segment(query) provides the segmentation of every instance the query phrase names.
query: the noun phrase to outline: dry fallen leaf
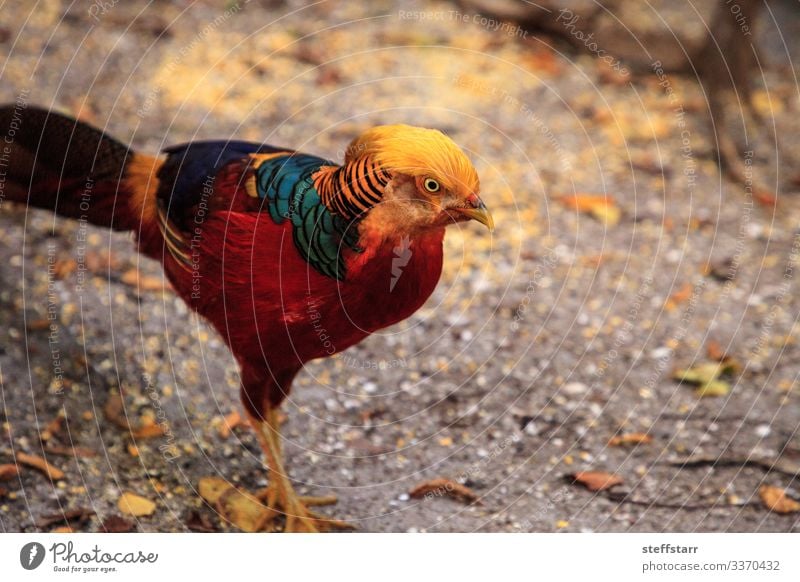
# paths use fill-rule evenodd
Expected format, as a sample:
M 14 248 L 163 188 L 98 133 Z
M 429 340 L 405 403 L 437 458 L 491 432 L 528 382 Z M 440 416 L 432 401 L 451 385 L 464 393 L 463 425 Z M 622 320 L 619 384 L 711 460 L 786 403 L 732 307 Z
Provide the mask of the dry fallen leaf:
M 104 413 L 107 419 L 120 428 L 129 431 L 134 438 L 141 439 L 145 439 L 159 437 L 164 435 L 165 431 L 162 425 L 153 423 L 149 424 L 141 423 L 137 428 L 130 425 L 124 413 L 124 402 L 121 395 L 118 391 L 114 391 L 109 396 L 104 408 Z
M 95 513 L 92 509 L 80 507 L 75 508 L 56 513 L 42 515 L 34 521 L 34 525 L 40 529 L 46 529 L 56 524 L 65 524 L 69 525 L 72 522 L 82 523 L 89 520 Z
M 707 355 L 709 359 L 714 361 L 721 362 L 727 359 L 727 354 L 723 349 L 720 343 L 715 340 L 709 340 L 706 345 L 706 349 Z
M 163 436 L 165 433 L 164 427 L 160 424 L 153 424 L 149 425 L 143 425 L 136 428 L 131 427 L 130 433 L 134 438 L 141 439 L 148 439 Z
M 621 216 L 621 212 L 613 197 L 604 195 L 578 194 L 562 195 L 558 199 L 564 206 L 578 210 L 579 212 L 586 213 L 610 225 L 616 225 L 619 221 Z
M 122 513 L 136 517 L 152 515 L 156 508 L 156 504 L 150 500 L 146 498 L 130 492 L 124 492 L 118 501 L 118 508 Z
M 216 504 L 223 493 L 233 486 L 227 481 L 218 477 L 205 477 L 200 479 L 198 486 L 198 491 L 201 497 L 207 502 L 212 505 Z
M 131 429 L 128 422 L 124 415 L 124 402 L 121 395 L 118 391 L 114 391 L 109 396 L 103 410 L 107 419 L 119 427 L 127 430 Z
M 10 480 L 18 476 L 19 470 L 16 464 L 2 464 L 0 467 L 0 481 Z
M 794 513 L 800 511 L 800 502 L 789 497 L 783 489 L 769 485 L 762 485 L 759 490 L 760 497 L 765 507 L 774 512 L 782 514 Z
M 762 189 L 758 189 L 753 192 L 753 198 L 760 204 L 764 206 L 772 208 L 776 207 L 778 203 L 778 199 L 777 195 Z
M 27 321 L 26 329 L 30 332 L 49 330 L 51 326 L 51 321 L 45 318 L 35 319 Z
M 409 493 L 412 498 L 435 497 L 442 497 L 446 496 L 467 503 L 472 503 L 481 504 L 477 494 L 467 487 L 451 480 L 444 478 L 437 478 L 420 484 L 413 488 Z
M 673 311 L 680 305 L 684 303 L 690 299 L 693 291 L 692 283 L 686 282 L 680 289 L 672 294 L 667 300 L 664 307 L 669 311 Z
M 125 533 L 135 531 L 135 524 L 132 522 L 118 515 L 110 515 L 104 520 L 100 526 L 99 531 L 110 533 Z
M 591 491 L 601 491 L 606 490 L 623 483 L 623 479 L 617 475 L 605 472 L 595 471 L 582 471 L 574 474 L 570 476 L 574 481 L 581 484 Z
M 52 481 L 63 479 L 65 475 L 64 472 L 49 463 L 41 457 L 26 454 L 21 452 L 16 454 L 16 459 L 18 463 L 37 469 L 43 473 Z
M 237 411 L 233 411 L 223 418 L 218 428 L 218 433 L 221 438 L 226 439 L 230 436 L 233 429 L 242 424 L 243 420 L 239 412 Z
M 119 280 L 126 284 L 136 288 L 141 291 L 156 291 L 169 290 L 169 285 L 165 280 L 159 277 L 150 276 L 142 274 L 138 269 L 132 268 L 124 273 Z
M 43 441 L 49 441 L 52 437 L 61 433 L 63 428 L 65 418 L 63 414 L 59 412 L 45 427 L 40 433 L 40 439 Z
M 617 435 L 610 439 L 609 445 L 614 446 L 644 444 L 652 442 L 652 436 L 645 433 L 629 433 Z
M 262 530 L 267 523 L 277 515 L 276 511 L 266 506 L 249 493 L 235 488 L 231 487 L 222 493 L 216 504 L 218 511 L 223 516 L 243 531 L 250 533 Z

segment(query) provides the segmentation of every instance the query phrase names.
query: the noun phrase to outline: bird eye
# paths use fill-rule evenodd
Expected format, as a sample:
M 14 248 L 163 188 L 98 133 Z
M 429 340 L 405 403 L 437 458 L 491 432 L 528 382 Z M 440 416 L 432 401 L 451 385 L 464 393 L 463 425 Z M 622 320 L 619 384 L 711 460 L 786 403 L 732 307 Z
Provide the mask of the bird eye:
M 423 184 L 425 188 L 428 192 L 435 192 L 439 191 L 440 187 L 439 183 L 435 180 L 431 178 L 426 178 Z

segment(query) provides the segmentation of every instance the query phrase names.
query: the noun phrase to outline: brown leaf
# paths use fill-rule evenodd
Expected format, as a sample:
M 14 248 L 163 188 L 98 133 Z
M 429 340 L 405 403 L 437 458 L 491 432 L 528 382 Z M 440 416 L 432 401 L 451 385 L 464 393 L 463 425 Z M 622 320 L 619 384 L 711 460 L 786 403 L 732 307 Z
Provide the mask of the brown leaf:
M 709 340 L 706 345 L 706 349 L 708 358 L 715 361 L 720 362 L 724 361 L 728 357 L 726 353 L 723 349 L 720 343 L 715 340 Z
M 104 413 L 107 419 L 112 422 L 118 427 L 126 430 L 130 430 L 130 426 L 124 414 L 124 403 L 121 394 L 117 391 L 115 391 L 110 394 L 104 407 Z
M 131 428 L 131 433 L 134 438 L 143 439 L 153 438 L 162 436 L 165 434 L 164 427 L 160 424 L 153 424 L 149 425 L 145 425 L 135 428 Z
M 118 515 L 110 515 L 104 520 L 100 526 L 99 531 L 110 533 L 125 533 L 135 531 L 135 524 L 132 522 Z
M 68 524 L 75 521 L 82 523 L 86 521 L 96 513 L 92 510 L 87 508 L 79 507 L 73 509 L 67 510 L 59 513 L 47 514 L 41 516 L 34 521 L 34 525 L 40 529 L 46 529 L 56 524 Z
M 767 207 L 773 208 L 777 206 L 778 202 L 778 197 L 774 194 L 765 190 L 761 189 L 756 189 L 753 193 L 753 198 L 760 204 Z
M 196 511 L 192 511 L 186 521 L 186 527 L 191 531 L 203 533 L 213 533 L 219 531 L 214 525 L 206 514 Z
M 27 321 L 26 329 L 31 332 L 49 330 L 51 326 L 51 321 L 45 318 L 41 318 Z
M 413 488 L 408 494 L 413 498 L 427 498 L 447 496 L 465 503 L 470 503 L 481 504 L 477 494 L 467 487 L 451 480 L 444 478 L 437 478 L 422 483 Z
M 610 473 L 598 471 L 582 471 L 569 476 L 575 481 L 581 484 L 591 491 L 603 491 L 614 487 L 623 483 L 623 479 L 617 475 Z
M 138 269 L 132 268 L 124 273 L 120 278 L 120 281 L 141 291 L 161 291 L 170 289 L 169 285 L 164 278 L 145 275 L 141 273 Z
M 40 433 L 40 439 L 43 441 L 49 441 L 52 437 L 61 433 L 63 428 L 65 418 L 63 414 L 59 413 L 52 419 Z
M 783 489 L 769 485 L 762 485 L 759 490 L 760 497 L 765 507 L 774 512 L 782 514 L 794 513 L 800 511 L 800 502 L 789 497 Z
M 124 492 L 119 499 L 117 506 L 122 513 L 136 517 L 147 516 L 151 515 L 155 512 L 156 506 L 154 502 L 146 498 L 130 492 Z
M 617 446 L 641 444 L 646 444 L 652 442 L 652 436 L 645 433 L 628 433 L 614 436 L 609 442 L 609 445 L 613 446 Z
M 276 511 L 262 504 L 259 500 L 249 493 L 230 486 L 218 499 L 216 506 L 221 515 L 227 519 L 243 531 L 250 533 L 262 530 L 267 523 L 277 515 Z
M 2 464 L 0 467 L 0 481 L 5 481 L 10 480 L 16 478 L 19 472 L 17 465 L 13 464 Z
M 17 463 L 25 465 L 37 469 L 43 473 L 52 481 L 63 479 L 65 475 L 64 472 L 50 464 L 45 459 L 41 457 L 20 452 L 16 454 Z

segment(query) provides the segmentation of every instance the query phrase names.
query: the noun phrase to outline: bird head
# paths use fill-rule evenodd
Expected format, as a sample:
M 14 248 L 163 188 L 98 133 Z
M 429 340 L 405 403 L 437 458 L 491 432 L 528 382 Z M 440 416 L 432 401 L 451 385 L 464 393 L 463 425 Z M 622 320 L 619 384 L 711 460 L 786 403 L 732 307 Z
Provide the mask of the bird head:
M 372 159 L 390 178 L 384 189 L 381 202 L 370 210 L 365 220 L 371 227 L 401 236 L 409 235 L 474 219 L 493 231 L 494 225 L 492 217 L 479 195 L 480 185 L 476 170 L 464 152 L 448 137 L 440 131 L 405 125 L 386 125 L 369 129 L 351 143 L 346 152 L 345 164 L 358 163 L 366 157 Z

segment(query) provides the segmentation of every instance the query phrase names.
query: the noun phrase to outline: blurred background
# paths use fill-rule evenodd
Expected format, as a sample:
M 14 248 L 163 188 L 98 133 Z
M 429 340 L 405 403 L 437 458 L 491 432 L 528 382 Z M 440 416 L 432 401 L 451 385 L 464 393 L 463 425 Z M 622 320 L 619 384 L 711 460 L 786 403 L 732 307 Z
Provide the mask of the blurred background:
M 313 363 L 295 382 L 284 427 L 290 472 L 303 490 L 339 494 L 335 515 L 372 531 L 799 531 L 798 507 L 769 502 L 771 490 L 800 498 L 800 348 L 798 344 L 800 224 L 796 58 L 800 57 L 800 11 L 796 2 L 736 0 L 612 1 L 318 2 L 273 1 L 45 2 L 0 5 L 0 99 L 37 104 L 79 117 L 147 153 L 198 138 L 236 138 L 292 147 L 340 161 L 351 138 L 375 124 L 406 123 L 442 129 L 467 151 L 481 175 L 482 194 L 498 225 L 492 236 L 475 227 L 447 233 L 444 277 L 429 303 L 409 321 L 379 333 L 335 359 Z M 0 465 L 12 462 L 12 451 L 42 455 L 64 474 L 52 481 L 30 468 L 0 484 L 0 530 L 235 531 L 237 527 L 203 502 L 196 490 L 200 478 L 216 474 L 251 492 L 265 484 L 259 446 L 246 424 L 238 422 L 238 369 L 221 340 L 165 287 L 158 265 L 136 255 L 129 237 L 91 228 L 85 238 L 74 223 L 0 201 L 0 437 Z M 456 481 L 482 501 L 474 505 L 447 496 L 411 498 L 413 487 L 439 477 Z M 122 516 L 117 502 L 128 491 L 155 503 L 148 516 Z M 617 476 L 618 485 L 598 488 L 586 471 Z

